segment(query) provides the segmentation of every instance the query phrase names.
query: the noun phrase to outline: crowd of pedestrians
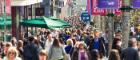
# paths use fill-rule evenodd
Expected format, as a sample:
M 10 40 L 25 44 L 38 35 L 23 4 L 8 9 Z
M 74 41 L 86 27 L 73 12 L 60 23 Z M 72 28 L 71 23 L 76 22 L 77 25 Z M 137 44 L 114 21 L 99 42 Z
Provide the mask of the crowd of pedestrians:
M 70 17 L 65 17 L 64 19 L 65 21 L 70 23 L 73 27 L 80 27 L 84 24 L 83 23 L 80 18 L 79 16 L 72 16 Z
M 119 31 L 115 33 L 113 42 L 112 47 L 112 51 L 111 49 L 109 56 L 108 53 L 108 42 L 107 35 L 106 35 L 108 32 L 103 33 L 103 32 L 96 30 L 93 31 L 89 29 L 86 29 L 84 28 L 85 26 L 81 24 L 82 26 L 79 28 L 71 27 L 73 28 L 66 28 L 61 30 L 57 30 L 41 29 L 37 31 L 37 34 L 34 34 L 30 31 L 24 33 L 23 31 L 21 40 L 18 40 L 14 37 L 10 39 L 12 40 L 6 42 L 0 41 L 0 60 L 104 60 L 104 56 L 108 58 L 108 60 L 140 60 L 140 43 L 135 37 L 131 37 L 128 44 L 129 45 L 128 48 L 121 48 L 122 42 L 122 38 L 121 31 Z M 73 24 L 75 24 L 74 22 Z
M 1 59 L 6 60 L 103 60 L 104 57 L 108 57 L 109 59 L 107 60 L 139 60 L 140 52 L 139 54 L 140 48 L 140 42 L 137 42 L 136 38 L 130 38 L 129 43 L 127 44 L 129 44 L 128 48 L 122 49 L 124 48 L 121 48 L 122 41 L 121 38 L 121 33 L 119 32 L 115 33 L 114 39 L 113 41 L 112 50 L 110 51 L 110 55 L 107 54 L 108 52 L 107 44 L 105 42 L 105 38 L 103 37 L 101 32 L 97 31 L 93 31 L 81 29 L 67 28 L 68 29 L 60 30 L 47 30 L 49 29 L 43 30 L 39 30 L 39 34 L 35 35 L 31 35 L 33 34 L 30 32 L 27 33 L 31 36 L 28 36 L 24 35 L 23 40 L 17 40 L 17 39 L 13 37 L 10 42 L 0 42 L 0 55 Z

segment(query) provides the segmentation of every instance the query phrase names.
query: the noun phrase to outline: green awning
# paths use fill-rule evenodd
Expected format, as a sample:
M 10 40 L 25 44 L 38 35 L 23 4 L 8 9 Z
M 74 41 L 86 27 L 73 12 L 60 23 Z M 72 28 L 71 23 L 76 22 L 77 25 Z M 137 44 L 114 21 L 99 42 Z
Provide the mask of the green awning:
M 49 28 L 46 23 L 44 19 L 44 17 L 38 17 L 40 18 L 28 19 L 24 19 L 23 22 L 20 23 L 24 26 L 35 27 L 45 28 Z
M 4 27 L 5 25 L 7 29 L 7 27 L 10 28 L 12 23 L 11 18 L 12 17 L 8 16 L 7 16 L 5 21 L 4 18 L 5 17 L 0 17 L 0 29 L 3 29 Z
M 0 21 L 0 26 L 5 26 L 3 25 L 10 26 L 11 26 L 11 20 L 5 20 L 7 21 L 1 20 Z
M 61 21 L 57 19 L 53 19 L 44 17 L 38 17 L 40 18 L 28 19 L 24 19 L 24 21 L 20 23 L 24 26 L 36 27 L 45 28 L 53 29 L 56 28 L 65 28 L 67 26 L 71 26 L 67 23 L 62 21 Z M 65 26 L 65 25 L 66 25 L 66 26 Z
M 59 25 L 61 28 L 70 27 L 71 27 L 71 25 L 63 20 L 58 18 L 53 17 L 49 17 L 49 20 L 50 18 L 52 23 L 53 21 L 55 25 Z M 49 23 L 51 21 L 46 21 Z

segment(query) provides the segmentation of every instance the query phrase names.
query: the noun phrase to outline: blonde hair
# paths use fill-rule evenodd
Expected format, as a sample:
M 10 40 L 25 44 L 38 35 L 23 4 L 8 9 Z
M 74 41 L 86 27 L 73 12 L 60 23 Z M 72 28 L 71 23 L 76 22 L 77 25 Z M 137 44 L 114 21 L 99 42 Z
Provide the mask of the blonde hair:
M 18 55 L 18 52 L 16 48 L 17 47 L 10 47 L 7 52 L 7 57 L 9 57 L 9 52 L 14 52 L 15 53 L 15 57 L 19 56 Z
M 73 41 L 70 39 L 69 39 L 66 41 L 67 45 L 72 45 L 73 47 Z
M 47 57 L 47 53 L 46 50 L 41 50 L 39 53 L 39 55 L 46 55 Z

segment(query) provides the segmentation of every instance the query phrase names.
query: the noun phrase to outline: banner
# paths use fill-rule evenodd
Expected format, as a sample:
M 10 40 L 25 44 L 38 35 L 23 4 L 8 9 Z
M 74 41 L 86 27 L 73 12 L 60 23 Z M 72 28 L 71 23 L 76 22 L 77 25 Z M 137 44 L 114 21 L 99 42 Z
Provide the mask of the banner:
M 140 0 L 132 0 L 132 4 L 133 8 L 140 8 Z
M 97 6 L 98 8 L 105 9 L 118 9 L 119 7 L 119 0 L 98 0 L 97 3 L 98 3 Z
M 6 0 L 6 13 L 7 15 L 11 15 L 11 0 Z
M 89 14 L 94 15 L 99 15 L 100 12 L 99 9 L 98 10 L 96 4 L 97 6 L 97 0 L 87 0 L 87 10 Z
M 92 15 L 101 15 L 101 16 L 104 16 L 107 15 L 108 12 L 107 10 L 108 10 L 108 8 L 106 8 L 104 9 L 104 8 L 98 8 L 97 4 L 98 5 L 97 3 L 98 3 L 98 0 L 87 0 L 87 10 L 89 14 L 92 14 Z M 118 4 L 117 5 L 115 9 L 112 9 L 113 10 L 113 12 L 115 15 L 120 16 L 122 14 L 121 10 L 117 9 L 120 8 L 122 6 L 122 0 L 115 0 L 115 1 L 117 1 Z M 101 0 L 104 1 L 104 0 Z M 116 4 L 116 2 L 115 3 Z M 110 0 L 109 0 L 110 1 Z M 114 1 L 114 0 L 113 0 Z
M 11 0 L 5 0 L 7 2 L 3 2 L 5 1 L 3 0 L 0 0 L 0 14 L 1 16 L 4 15 L 4 5 L 6 5 L 5 11 L 6 9 L 6 15 L 11 15 Z

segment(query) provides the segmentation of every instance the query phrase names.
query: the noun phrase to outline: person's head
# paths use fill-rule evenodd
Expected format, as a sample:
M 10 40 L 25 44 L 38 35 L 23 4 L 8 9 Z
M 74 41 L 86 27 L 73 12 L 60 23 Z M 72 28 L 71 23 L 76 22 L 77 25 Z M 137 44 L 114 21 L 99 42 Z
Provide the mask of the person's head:
M 50 32 L 47 36 L 48 40 L 52 40 L 52 36 Z
M 7 42 L 4 47 L 4 51 L 6 55 L 8 50 L 12 45 L 12 43 L 11 42 Z
M 119 51 L 115 49 L 112 49 L 109 56 L 109 60 L 121 60 L 119 55 Z
M 98 31 L 94 32 L 95 39 L 96 38 L 100 37 L 100 33 L 101 32 Z
M 15 45 L 17 43 L 17 39 L 14 37 L 12 37 L 11 41 L 12 45 Z
M 129 47 L 136 47 L 137 46 L 137 42 L 136 38 L 131 38 L 129 41 Z
M 35 44 L 39 44 L 40 40 L 36 37 L 34 37 L 34 42 Z
M 86 49 L 86 44 L 83 42 L 79 42 L 78 48 L 81 49 Z
M 31 36 L 28 38 L 29 42 L 33 42 L 34 40 L 34 38 L 35 37 Z
M 41 35 L 37 35 L 37 40 L 41 40 Z
M 39 60 L 46 60 L 47 58 L 47 52 L 45 50 L 41 50 L 39 53 Z
M 68 39 L 66 43 L 68 45 L 69 45 L 73 46 L 73 42 L 72 39 Z
M 60 47 L 60 43 L 58 39 L 55 38 L 53 42 L 53 46 L 58 47 Z
M 16 48 L 17 47 L 10 47 L 7 52 L 7 55 L 6 55 L 8 59 L 13 59 L 18 56 L 18 52 Z
M 23 47 L 23 41 L 22 40 L 18 40 L 17 48 L 18 47 Z

